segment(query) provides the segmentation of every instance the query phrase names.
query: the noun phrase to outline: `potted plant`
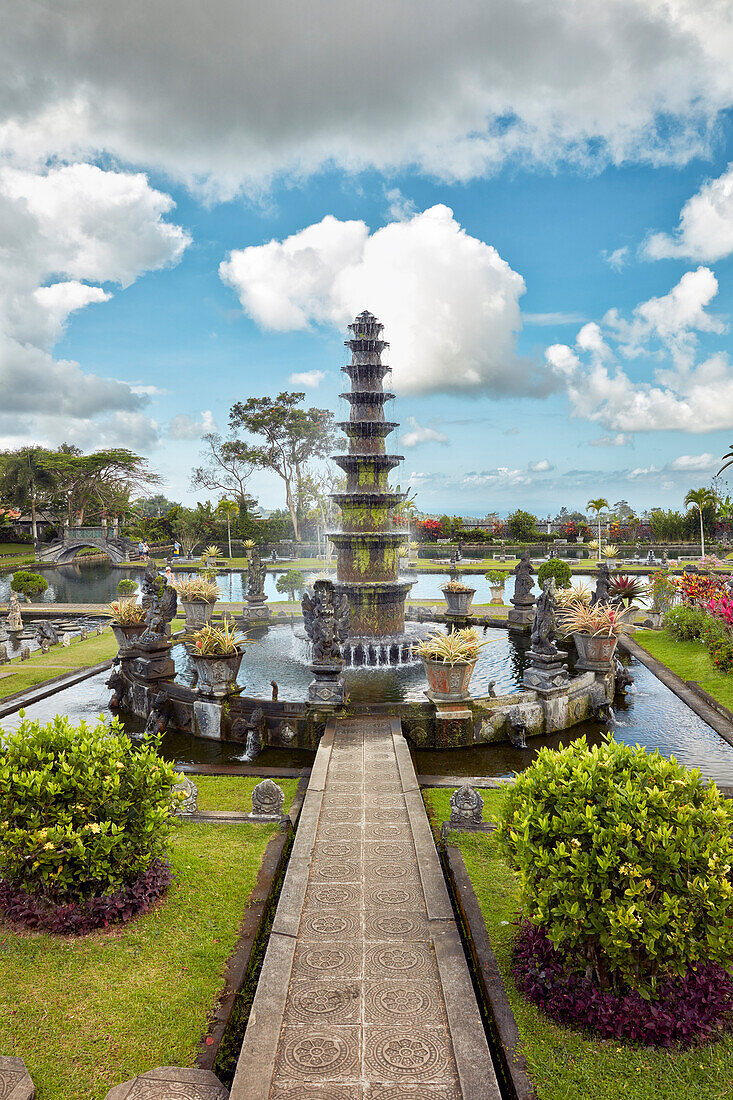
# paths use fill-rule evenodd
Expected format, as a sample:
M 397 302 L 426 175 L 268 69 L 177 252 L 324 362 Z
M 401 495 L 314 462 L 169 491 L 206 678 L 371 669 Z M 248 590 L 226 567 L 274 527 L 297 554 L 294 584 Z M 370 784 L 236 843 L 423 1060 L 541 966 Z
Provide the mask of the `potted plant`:
M 415 541 L 411 541 L 409 544 L 409 563 L 417 563 L 419 551 L 419 543 Z
M 626 609 L 630 610 L 633 604 L 645 597 L 649 591 L 649 586 L 638 577 L 619 575 L 613 578 L 609 585 L 609 594 L 614 605 L 626 605 Z
M 206 566 L 215 565 L 216 559 L 221 558 L 222 554 L 221 548 L 217 545 L 211 544 L 204 549 L 201 556 L 203 561 Z
M 451 580 L 440 586 L 446 601 L 448 614 L 452 614 L 467 615 L 476 589 L 456 580 Z
M 618 552 L 618 547 L 608 542 L 603 548 L 602 552 L 606 560 L 609 567 L 612 568 L 616 566 L 616 559 Z
M 470 680 L 481 649 L 489 642 L 480 640 L 478 632 L 472 628 L 452 630 L 448 635 L 438 629 L 413 648 L 413 653 L 421 659 L 426 673 L 431 697 L 437 701 L 459 701 L 467 697 Z
M 221 698 L 237 690 L 236 680 L 243 655 L 243 646 L 251 641 L 246 634 L 236 630 L 233 621 L 225 619 L 221 626 L 210 623 L 184 637 L 187 651 L 193 662 L 197 675 L 197 689 L 200 694 Z
M 596 671 L 608 671 L 611 667 L 619 635 L 623 632 L 626 624 L 624 620 L 627 612 L 623 612 L 607 604 L 599 603 L 593 606 L 587 606 L 579 601 L 575 601 L 568 606 L 558 609 L 558 619 L 561 630 L 565 636 L 572 636 L 579 656 L 578 667 Z
M 146 626 L 146 610 L 132 598 L 109 602 L 108 607 L 111 614 L 111 627 L 121 653 L 126 650 L 134 639 L 144 631 Z
M 216 584 L 210 577 L 199 575 L 186 580 L 175 581 L 175 587 L 184 610 L 186 629 L 190 631 L 197 630 L 211 621 L 215 605 L 220 593 Z
M 492 596 L 491 600 L 491 604 L 503 605 L 503 599 L 504 587 L 507 574 L 505 571 L 497 569 L 490 569 L 484 576 L 489 582 Z
M 252 552 L 255 546 L 255 541 L 251 538 L 243 541 L 243 545 L 248 562 L 251 558 Z

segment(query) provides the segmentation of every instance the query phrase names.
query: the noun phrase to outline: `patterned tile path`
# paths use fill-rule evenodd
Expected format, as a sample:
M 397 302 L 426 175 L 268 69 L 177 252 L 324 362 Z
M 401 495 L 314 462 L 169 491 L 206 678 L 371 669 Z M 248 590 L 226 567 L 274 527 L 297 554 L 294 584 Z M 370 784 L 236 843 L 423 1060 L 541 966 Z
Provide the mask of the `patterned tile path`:
M 398 722 L 390 719 L 353 719 L 330 723 L 317 754 L 231 1093 L 231 1100 L 497 1100 L 499 1093 L 471 981 L 410 756 Z

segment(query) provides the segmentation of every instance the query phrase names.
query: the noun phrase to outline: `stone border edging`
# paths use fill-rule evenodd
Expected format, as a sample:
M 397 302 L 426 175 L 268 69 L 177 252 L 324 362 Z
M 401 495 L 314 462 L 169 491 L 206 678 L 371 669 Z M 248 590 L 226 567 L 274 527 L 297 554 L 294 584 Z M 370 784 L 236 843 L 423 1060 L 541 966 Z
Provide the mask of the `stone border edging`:
M 619 640 L 619 647 L 636 658 L 643 664 L 663 683 L 695 713 L 722 737 L 728 744 L 733 745 L 733 722 L 727 718 L 703 699 L 699 693 L 700 689 L 696 690 L 629 636 L 621 636 Z
M 111 658 L 94 666 L 89 666 L 46 680 L 39 684 L 32 687 L 5 697 L 0 700 L 0 719 L 7 716 L 26 706 L 30 706 L 44 699 L 112 667 L 115 659 Z
M 287 855 L 287 845 L 293 834 L 290 828 L 277 831 L 267 844 L 254 887 L 247 899 L 245 911 L 234 950 L 226 962 L 222 989 L 217 999 L 216 1006 L 207 1034 L 201 1039 L 195 1065 L 200 1069 L 213 1070 L 238 996 L 245 984 L 253 950 L 269 905 L 274 884 L 281 880 Z M 302 776 L 287 815 L 294 830 L 300 813 L 307 786 L 307 778 Z
M 538 1100 L 536 1089 L 529 1076 L 525 1057 L 518 1050 L 520 1038 L 516 1020 L 508 998 L 496 957 L 490 942 L 484 919 L 460 850 L 450 845 L 444 845 L 444 865 L 458 913 L 466 951 L 473 965 L 474 977 L 489 1016 L 490 1029 L 495 1040 L 493 1054 L 498 1046 L 502 1065 L 504 1091 L 510 1088 L 512 1100 Z

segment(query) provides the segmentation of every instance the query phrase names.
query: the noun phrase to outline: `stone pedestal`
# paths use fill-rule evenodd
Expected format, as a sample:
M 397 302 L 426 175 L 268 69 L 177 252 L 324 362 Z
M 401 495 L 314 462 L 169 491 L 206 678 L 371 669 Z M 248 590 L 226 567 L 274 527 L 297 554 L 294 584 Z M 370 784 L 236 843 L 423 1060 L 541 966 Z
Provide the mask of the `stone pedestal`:
M 551 652 L 537 651 L 530 649 L 526 655 L 532 664 L 524 671 L 523 682 L 526 687 L 541 693 L 551 692 L 563 687 L 567 684 L 568 680 L 567 666 L 560 651 L 555 649 Z
M 245 625 L 251 623 L 265 621 L 269 620 L 272 613 L 267 603 L 266 599 L 264 595 L 260 598 L 247 598 L 246 605 L 243 609 L 242 616 L 242 620 Z
M 343 669 L 342 662 L 337 664 L 315 663 L 309 666 L 314 675 L 314 679 L 309 686 L 308 693 L 308 699 L 312 702 L 327 704 L 343 704 L 345 700 L 345 689 L 341 674 Z
M 526 600 L 516 600 L 513 597 L 510 602 L 514 605 L 508 614 L 508 629 L 513 630 L 525 631 L 530 629 L 533 624 L 535 603 L 534 599 Z
M 437 702 L 436 706 L 435 729 L 435 747 L 449 749 L 473 745 L 473 711 L 463 703 L 445 703 Z
M 169 647 L 160 650 L 156 650 L 144 655 L 138 651 L 123 662 L 127 667 L 132 678 L 145 683 L 152 683 L 162 680 L 175 679 L 175 664 L 169 653 Z

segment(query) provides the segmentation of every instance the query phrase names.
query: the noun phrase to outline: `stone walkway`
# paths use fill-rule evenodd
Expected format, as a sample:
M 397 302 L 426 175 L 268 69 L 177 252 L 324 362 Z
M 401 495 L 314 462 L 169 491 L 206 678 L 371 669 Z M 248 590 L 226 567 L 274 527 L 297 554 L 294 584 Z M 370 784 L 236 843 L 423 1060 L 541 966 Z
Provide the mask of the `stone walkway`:
M 499 1093 L 471 980 L 409 752 L 396 719 L 351 720 L 331 723 L 319 746 L 231 1092 L 231 1100 L 497 1100 Z

